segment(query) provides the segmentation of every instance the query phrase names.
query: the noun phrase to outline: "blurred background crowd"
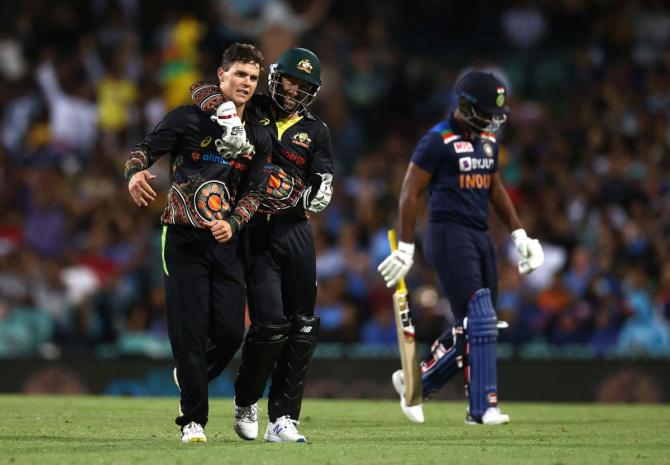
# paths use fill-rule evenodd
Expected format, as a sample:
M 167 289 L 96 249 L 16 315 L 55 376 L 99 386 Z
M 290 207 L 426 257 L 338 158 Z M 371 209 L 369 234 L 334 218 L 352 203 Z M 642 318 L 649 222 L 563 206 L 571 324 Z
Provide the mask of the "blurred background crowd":
M 165 306 L 160 256 L 160 218 L 164 196 L 146 210 L 133 205 L 122 176 L 127 153 L 172 107 L 189 102 L 188 86 L 198 78 L 213 80 L 223 49 L 236 40 L 258 44 L 270 64 L 285 48 L 295 45 L 311 48 L 321 57 L 324 83 L 312 110 L 331 127 L 335 160 L 335 195 L 329 208 L 311 220 L 317 243 L 318 301 L 322 341 L 394 346 L 395 334 L 391 296 L 375 268 L 388 252 L 386 230 L 397 223 L 397 196 L 414 143 L 454 105 L 451 87 L 465 67 L 491 68 L 510 85 L 512 116 L 499 135 L 501 174 L 529 235 L 541 239 L 546 255 L 545 266 L 525 278 L 517 274 L 516 255 L 507 232 L 492 214 L 490 232 L 498 248 L 500 288 L 497 310 L 511 326 L 500 339 L 520 354 L 527 347 L 578 348 L 588 357 L 670 355 L 670 9 L 663 0 L 451 1 L 210 0 L 196 3 L 171 0 L 27 0 L 1 3 L 0 9 L 0 357 L 35 356 L 54 358 L 67 355 L 166 354 Z M 448 303 L 419 251 L 427 212 L 421 207 L 417 261 L 408 278 L 418 338 L 428 344 L 452 318 Z M 154 168 L 158 190 L 164 195 L 170 182 L 165 159 Z

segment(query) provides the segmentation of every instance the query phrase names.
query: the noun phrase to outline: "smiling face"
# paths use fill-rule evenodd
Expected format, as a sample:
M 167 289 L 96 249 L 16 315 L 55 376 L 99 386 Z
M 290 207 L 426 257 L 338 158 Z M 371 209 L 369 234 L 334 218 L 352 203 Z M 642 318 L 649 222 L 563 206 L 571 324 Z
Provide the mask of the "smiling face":
M 233 62 L 227 71 L 220 67 L 217 72 L 220 83 L 219 86 L 224 96 L 234 102 L 237 108 L 247 103 L 255 91 L 257 86 L 260 73 L 260 66 L 255 63 Z

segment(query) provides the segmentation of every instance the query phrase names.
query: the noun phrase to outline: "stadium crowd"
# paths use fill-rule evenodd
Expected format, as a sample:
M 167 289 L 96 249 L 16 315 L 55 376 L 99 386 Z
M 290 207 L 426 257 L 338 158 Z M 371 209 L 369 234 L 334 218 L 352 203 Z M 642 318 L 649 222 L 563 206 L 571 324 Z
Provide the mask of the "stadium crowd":
M 470 66 L 496 70 L 510 86 L 512 116 L 502 132 L 501 173 L 529 235 L 541 239 L 546 255 L 546 265 L 524 278 L 517 273 L 514 246 L 499 223 L 490 228 L 500 256 L 498 314 L 512 325 L 501 340 L 520 348 L 529 343 L 584 347 L 592 356 L 670 354 L 670 11 L 662 0 L 450 2 L 433 0 L 356 2 L 352 1 L 214 0 L 188 4 L 171 0 L 66 0 L 53 7 L 45 0 L 2 3 L 0 45 L 0 356 L 57 356 L 99 353 L 105 348 L 150 353 L 154 342 L 167 339 L 160 253 L 160 199 L 147 210 L 133 205 L 122 177 L 128 150 L 173 106 L 189 103 L 188 86 L 199 78 L 214 80 L 222 49 L 236 40 L 260 44 L 270 64 L 285 47 L 296 44 L 311 48 L 321 56 L 325 84 L 311 110 L 328 124 L 332 134 L 336 167 L 333 202 L 311 221 L 317 240 L 318 298 L 322 341 L 395 345 L 391 295 L 375 268 L 388 252 L 385 232 L 393 224 L 403 174 L 415 143 L 454 103 L 450 88 L 461 70 Z M 430 343 L 452 316 L 433 274 L 420 254 L 408 280 L 419 340 Z M 158 188 L 164 196 L 168 183 L 166 167 L 156 169 Z M 418 225 L 425 227 L 425 210 Z

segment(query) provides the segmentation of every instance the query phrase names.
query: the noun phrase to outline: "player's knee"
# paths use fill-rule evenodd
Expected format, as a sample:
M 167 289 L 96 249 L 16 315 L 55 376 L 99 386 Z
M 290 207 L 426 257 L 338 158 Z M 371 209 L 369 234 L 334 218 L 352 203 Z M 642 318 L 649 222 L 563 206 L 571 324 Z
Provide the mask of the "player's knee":
M 491 298 L 491 291 L 486 287 L 475 292 L 472 296 L 468 304 L 466 328 L 469 339 L 476 337 L 494 337 L 498 335 L 497 323 L 497 319 Z
M 304 337 L 314 339 L 317 337 L 320 326 L 320 319 L 317 315 L 303 314 L 294 314 L 291 319 L 291 333 L 303 335 Z
M 291 323 L 282 323 L 280 324 L 274 324 L 260 325 L 252 324 L 247 334 L 246 339 L 246 343 L 277 343 L 285 341 L 292 327 Z

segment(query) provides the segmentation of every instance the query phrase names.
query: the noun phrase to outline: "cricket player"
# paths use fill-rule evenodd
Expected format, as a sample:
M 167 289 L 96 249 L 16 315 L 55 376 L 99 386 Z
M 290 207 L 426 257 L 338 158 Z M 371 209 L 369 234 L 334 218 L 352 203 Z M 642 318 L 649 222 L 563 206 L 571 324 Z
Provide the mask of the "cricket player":
M 455 85 L 458 106 L 447 118 L 428 131 L 416 146 L 404 178 L 399 201 L 400 240 L 397 249 L 377 267 L 390 288 L 409 271 L 413 262 L 417 205 L 420 195 L 428 188 L 429 223 L 425 235 L 424 254 L 437 273 L 440 283 L 448 298 L 457 323 L 434 342 L 430 357 L 421 363 L 424 399 L 439 389 L 460 370 L 464 368 L 469 402 L 465 423 L 494 425 L 509 423 L 509 416 L 501 413 L 498 407 L 496 360 L 497 319 L 494 307 L 497 295 L 497 276 L 495 250 L 487 233 L 489 204 L 508 228 L 521 258 L 517 267 L 521 273 L 528 273 L 542 265 L 544 258 L 539 240 L 528 238 L 498 174 L 498 148 L 496 132 L 508 117 L 507 90 L 502 81 L 492 73 L 474 70 L 463 75 Z M 393 374 L 392 381 L 401 398 L 401 408 L 412 422 L 423 418 L 422 405 L 410 407 L 405 406 L 403 376 L 400 370 Z
M 241 364 L 235 384 L 235 414 L 234 429 L 240 437 L 246 440 L 256 439 L 258 434 L 258 401 L 262 396 L 267 380 L 271 378 L 268 406 L 269 421 L 264 437 L 267 442 L 306 442 L 305 436 L 297 431 L 307 371 L 317 342 L 319 319 L 314 313 L 316 294 L 316 260 L 313 236 L 308 220 L 310 213 L 317 213 L 325 209 L 332 197 L 332 153 L 330 131 L 324 123 L 308 111 L 321 85 L 321 70 L 319 58 L 311 51 L 301 48 L 290 48 L 269 68 L 269 95 L 255 95 L 247 107 L 248 115 L 267 129 L 272 136 L 272 163 L 283 169 L 279 174 L 284 187 L 264 200 L 257 213 L 243 232 L 247 288 L 251 325 L 244 341 Z M 277 212 L 276 200 L 282 202 L 289 191 L 301 192 L 294 205 Z M 217 102 L 212 99 L 195 99 L 195 103 L 212 110 Z M 207 84 L 197 83 L 194 87 L 204 89 Z M 210 370 L 210 378 L 219 374 Z
M 208 377 L 206 357 L 208 338 L 214 343 L 218 363 L 225 366 L 240 346 L 244 335 L 244 316 L 245 294 L 244 271 L 239 235 L 235 234 L 255 213 L 264 195 L 265 185 L 257 180 L 265 176 L 264 164 L 269 159 L 272 148 L 268 132 L 261 126 L 241 123 L 245 116 L 245 106 L 255 91 L 263 63 L 262 53 L 250 44 L 234 44 L 225 50 L 218 73 L 220 91 L 229 98 L 212 117 L 194 105 L 182 106 L 170 111 L 151 133 L 147 135 L 129 155 L 125 173 L 130 194 L 138 206 L 145 207 L 155 200 L 156 194 L 149 182 L 156 177 L 148 168 L 164 154 L 170 153 L 170 188 L 161 221 L 163 225 L 162 246 L 169 337 L 176 364 L 177 381 L 181 391 L 180 414 L 175 421 L 181 428 L 183 442 L 206 442 L 204 428 L 208 420 Z

